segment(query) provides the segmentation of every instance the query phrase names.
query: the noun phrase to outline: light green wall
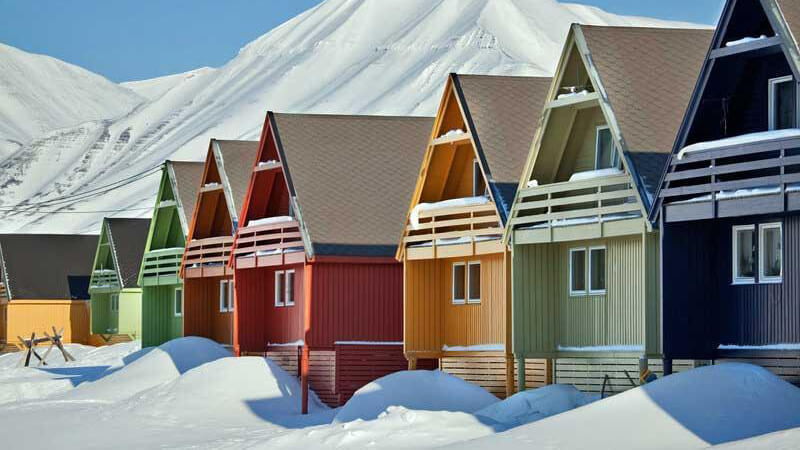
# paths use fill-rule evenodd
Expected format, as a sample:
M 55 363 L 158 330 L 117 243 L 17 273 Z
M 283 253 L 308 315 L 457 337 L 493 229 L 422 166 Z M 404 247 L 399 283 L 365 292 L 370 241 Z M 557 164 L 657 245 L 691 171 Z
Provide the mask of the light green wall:
M 515 245 L 513 251 L 513 341 L 515 354 L 530 357 L 544 357 L 556 355 L 558 346 L 569 347 L 647 345 L 647 353 L 658 352 L 658 274 L 657 233 L 647 235 L 647 246 L 642 246 L 642 236 L 638 235 L 583 241 L 522 245 Z M 569 297 L 569 248 L 605 245 L 607 249 L 607 290 L 604 296 Z M 645 332 L 649 336 L 645 344 Z M 646 269 L 642 262 L 647 259 Z
M 119 328 L 118 334 L 127 334 L 137 338 L 141 338 L 141 301 L 142 293 L 141 289 L 126 289 L 120 292 Z

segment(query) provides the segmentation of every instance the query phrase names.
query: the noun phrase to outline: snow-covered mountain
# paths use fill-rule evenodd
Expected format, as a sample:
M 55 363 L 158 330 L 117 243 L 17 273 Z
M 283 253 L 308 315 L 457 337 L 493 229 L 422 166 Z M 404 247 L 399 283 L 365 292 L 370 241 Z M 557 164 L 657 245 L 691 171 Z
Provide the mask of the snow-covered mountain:
M 209 138 L 257 139 L 266 111 L 422 115 L 432 115 L 448 72 L 530 75 L 550 74 L 554 68 L 570 23 L 649 26 L 692 26 L 688 24 L 614 15 L 589 6 L 559 3 L 554 0 L 327 0 L 248 44 L 227 65 L 116 86 L 95 75 L 85 74 L 88 96 L 101 104 L 88 103 L 85 108 L 99 113 L 67 128 L 54 129 L 31 140 L 0 164 L 0 211 L 6 210 L 0 224 L 1 232 L 95 232 L 103 215 L 149 216 L 159 175 L 135 176 L 169 158 L 203 160 Z M 43 101 L 22 100 L 30 115 L 46 117 L 53 105 L 47 97 Z M 38 92 L 37 86 L 27 86 L 29 69 L 23 69 L 13 77 L 13 90 Z M 133 177 L 133 181 L 110 193 L 101 187 Z M 0 104 L 5 103 L 6 91 L 0 89 Z M 0 127 L 0 139 L 12 135 Z M 100 114 L 101 105 L 108 105 L 108 113 Z M 65 126 L 54 121 L 52 128 Z

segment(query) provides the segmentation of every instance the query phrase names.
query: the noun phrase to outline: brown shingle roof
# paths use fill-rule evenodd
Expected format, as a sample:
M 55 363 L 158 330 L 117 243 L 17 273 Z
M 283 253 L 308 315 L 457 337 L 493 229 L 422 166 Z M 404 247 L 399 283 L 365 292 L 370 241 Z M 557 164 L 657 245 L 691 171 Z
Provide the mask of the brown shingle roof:
M 296 196 L 300 214 L 316 255 L 393 256 L 404 224 L 406 209 L 414 189 L 416 179 L 433 123 L 431 118 L 282 114 L 269 114 L 281 153 L 282 160 L 292 195 Z
M 798 39 L 800 39 L 800 1 L 796 0 L 775 0 L 784 19 L 792 35 L 792 42 L 796 47 L 798 44 Z
M 138 276 L 149 230 L 150 219 L 118 218 L 106 218 L 109 234 L 109 239 L 116 263 L 122 289 L 138 287 Z
M 670 153 L 679 127 L 685 113 L 713 34 L 712 30 L 619 27 L 580 26 L 616 118 L 628 151 Z
M 192 219 L 197 196 L 202 180 L 204 165 L 202 162 L 167 161 L 172 167 L 175 177 L 174 181 L 177 191 L 175 195 L 179 198 L 182 205 L 185 222 L 188 226 Z
M 233 210 L 238 214 L 242 205 L 258 151 L 259 147 L 259 141 L 217 140 L 213 141 L 218 144 L 223 166 L 220 170 L 224 172 L 223 183 L 227 182 L 233 198 Z
M 88 299 L 88 285 L 98 238 L 98 235 L 57 235 L 35 234 L 0 234 L 0 251 L 4 280 L 8 280 L 7 289 L 10 293 L 11 299 L 29 299 L 34 300 L 43 299 Z

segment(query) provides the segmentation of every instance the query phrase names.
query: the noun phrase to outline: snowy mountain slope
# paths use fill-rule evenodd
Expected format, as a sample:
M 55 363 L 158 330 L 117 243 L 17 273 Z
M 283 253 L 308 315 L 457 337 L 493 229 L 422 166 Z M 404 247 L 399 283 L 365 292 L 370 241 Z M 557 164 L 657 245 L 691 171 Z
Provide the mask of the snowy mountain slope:
M 660 26 L 689 26 L 649 19 L 616 16 L 591 7 L 558 3 L 552 0 L 328 0 L 248 44 L 228 63 L 219 69 L 200 69 L 188 73 L 123 84 L 127 88 L 150 100 L 121 117 L 89 122 L 71 128 L 54 131 L 30 143 L 0 165 L 0 209 L 6 212 L 0 231 L 56 231 L 93 232 L 104 214 L 148 216 L 158 177 L 152 175 L 109 194 L 77 202 L 43 203 L 138 174 L 161 163 L 165 158 L 202 160 L 210 137 L 230 139 L 257 139 L 267 109 L 289 112 L 432 115 L 448 72 L 530 75 L 551 74 L 570 23 Z M 38 204 L 36 208 L 20 214 L 18 204 Z M 86 214 L 60 214 L 69 209 Z
M 125 88 L 113 83 L 102 77 L 79 67 L 48 56 L 28 53 L 0 43 L 0 113 L 0 159 L 28 143 L 34 138 L 54 129 L 75 126 L 85 121 L 116 118 L 128 112 L 146 99 Z

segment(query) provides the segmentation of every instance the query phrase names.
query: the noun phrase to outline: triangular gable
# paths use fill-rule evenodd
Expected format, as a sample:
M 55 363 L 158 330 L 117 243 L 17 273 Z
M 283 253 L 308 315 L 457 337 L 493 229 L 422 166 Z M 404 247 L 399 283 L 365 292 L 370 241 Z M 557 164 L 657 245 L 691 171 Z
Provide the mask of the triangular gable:
M 199 190 L 189 233 L 188 240 L 201 239 L 218 236 L 228 236 L 233 235 L 236 217 L 232 212 L 229 200 L 230 194 L 226 194 L 224 185 L 227 181 L 219 167 L 219 160 L 217 148 L 213 139 L 209 144 L 201 186 Z
M 742 134 L 736 127 L 736 118 L 727 117 L 724 101 L 731 102 L 730 91 L 735 91 L 749 74 L 748 60 L 744 55 L 762 56 L 772 58 L 769 67 L 774 73 L 768 76 L 793 75 L 796 81 L 800 80 L 800 54 L 795 34 L 800 28 L 800 2 L 780 0 L 727 0 L 719 24 L 714 33 L 707 55 L 704 60 L 686 112 L 679 128 L 672 150 L 673 156 L 686 146 L 696 142 L 709 141 Z M 661 201 L 657 196 L 649 213 L 650 220 L 656 222 Z M 724 124 L 717 134 L 712 135 L 707 132 L 715 127 L 704 127 L 703 122 Z M 659 184 L 660 190 L 665 188 L 665 178 L 669 170 L 669 164 L 662 169 Z M 752 92 L 748 92 L 748 101 L 756 97 Z M 737 110 L 747 110 L 746 106 Z
M 114 249 L 111 230 L 107 218 L 103 220 L 99 238 L 97 244 L 90 282 L 90 289 L 121 289 L 122 287 L 118 261 Z

